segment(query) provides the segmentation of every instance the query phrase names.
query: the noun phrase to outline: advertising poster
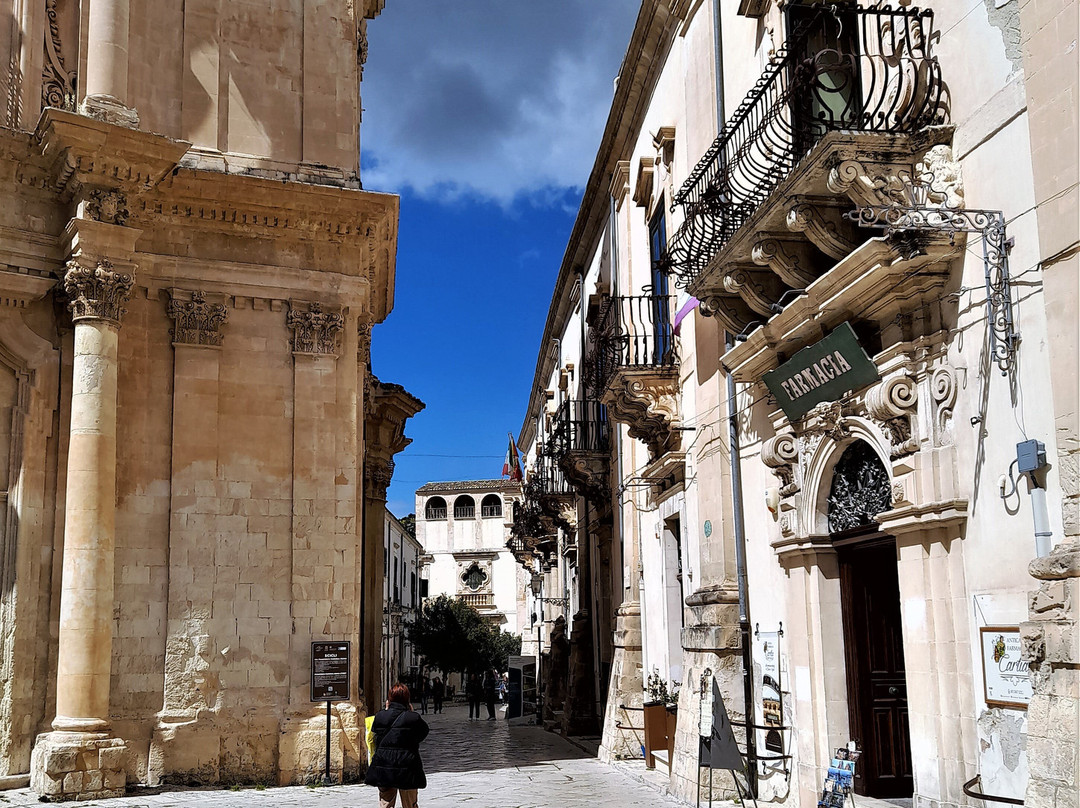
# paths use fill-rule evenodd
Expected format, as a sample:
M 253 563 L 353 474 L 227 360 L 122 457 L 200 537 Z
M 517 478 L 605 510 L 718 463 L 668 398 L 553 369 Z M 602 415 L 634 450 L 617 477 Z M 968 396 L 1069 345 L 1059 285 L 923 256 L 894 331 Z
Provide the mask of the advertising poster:
M 762 672 L 760 714 L 758 723 L 769 729 L 757 730 L 759 737 L 758 748 L 773 754 L 783 754 L 783 741 L 781 728 L 783 724 L 781 687 L 781 670 L 779 640 L 779 632 L 759 632 L 755 635 L 758 645 L 757 657 L 760 662 Z

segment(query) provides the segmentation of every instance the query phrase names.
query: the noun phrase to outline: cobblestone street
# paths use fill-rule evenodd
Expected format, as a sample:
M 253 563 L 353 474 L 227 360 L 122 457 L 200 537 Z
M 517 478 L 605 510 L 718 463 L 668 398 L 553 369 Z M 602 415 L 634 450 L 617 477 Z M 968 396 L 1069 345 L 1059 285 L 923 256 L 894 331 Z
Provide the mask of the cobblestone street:
M 560 737 L 531 726 L 509 727 L 506 721 L 468 721 L 465 707 L 455 705 L 439 715 L 426 714 L 432 732 L 422 747 L 429 786 L 419 794 L 421 808 L 585 808 L 589 806 L 615 806 L 633 808 L 682 805 L 676 800 L 612 767 L 601 763 Z M 377 790 L 361 785 L 312 788 L 299 787 L 229 790 L 194 789 L 162 791 L 140 789 L 121 799 L 92 801 L 81 804 L 117 808 L 184 808 L 188 806 L 243 806 L 247 808 L 359 808 L 378 805 Z M 27 789 L 0 792 L 0 807 L 40 805 L 35 795 Z

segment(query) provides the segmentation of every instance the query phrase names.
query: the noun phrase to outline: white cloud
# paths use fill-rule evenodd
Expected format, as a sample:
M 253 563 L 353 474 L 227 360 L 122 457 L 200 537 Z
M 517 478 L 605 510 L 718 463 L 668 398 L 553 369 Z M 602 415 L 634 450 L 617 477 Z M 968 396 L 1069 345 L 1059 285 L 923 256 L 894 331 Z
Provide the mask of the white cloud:
M 364 187 L 395 192 L 409 187 L 424 196 L 447 199 L 473 195 L 507 204 L 519 196 L 583 186 L 591 169 L 613 93 L 613 84 L 632 29 L 638 0 L 392 0 L 379 18 L 369 24 L 369 58 L 362 87 L 363 113 Z

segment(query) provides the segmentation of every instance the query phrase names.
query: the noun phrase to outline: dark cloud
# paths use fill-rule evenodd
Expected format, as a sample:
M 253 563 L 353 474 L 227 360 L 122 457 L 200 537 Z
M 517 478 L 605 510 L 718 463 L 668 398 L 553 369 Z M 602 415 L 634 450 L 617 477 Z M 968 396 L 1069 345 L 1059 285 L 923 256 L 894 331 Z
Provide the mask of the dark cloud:
M 548 189 L 580 186 L 587 178 L 611 100 L 613 85 L 636 15 L 638 0 L 390 0 L 381 16 L 369 25 L 370 52 L 363 88 L 364 119 L 365 187 L 394 191 L 409 187 L 425 195 L 449 196 L 475 194 L 505 202 Z

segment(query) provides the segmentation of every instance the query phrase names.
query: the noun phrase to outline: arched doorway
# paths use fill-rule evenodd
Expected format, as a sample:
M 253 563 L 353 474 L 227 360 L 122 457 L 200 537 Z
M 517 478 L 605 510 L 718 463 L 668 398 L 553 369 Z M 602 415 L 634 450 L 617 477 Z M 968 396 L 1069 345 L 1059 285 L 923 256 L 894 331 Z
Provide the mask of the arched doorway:
M 895 538 L 881 531 L 874 517 L 891 506 L 890 474 L 870 444 L 860 440 L 848 445 L 835 465 L 828 500 L 827 518 L 830 535 L 836 551 L 840 577 L 850 733 L 863 752 L 856 770 L 855 790 L 860 794 L 876 797 L 907 797 L 913 794 L 913 787 L 901 613 Z

